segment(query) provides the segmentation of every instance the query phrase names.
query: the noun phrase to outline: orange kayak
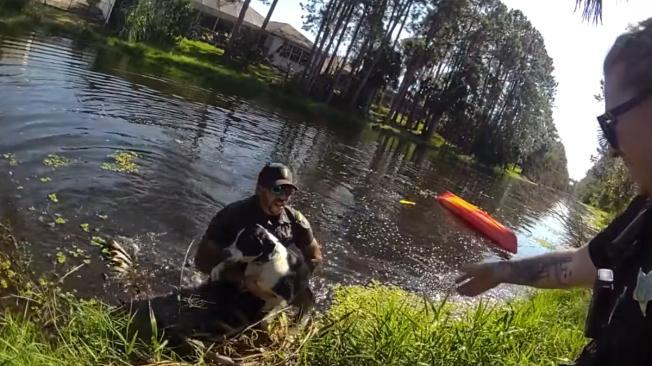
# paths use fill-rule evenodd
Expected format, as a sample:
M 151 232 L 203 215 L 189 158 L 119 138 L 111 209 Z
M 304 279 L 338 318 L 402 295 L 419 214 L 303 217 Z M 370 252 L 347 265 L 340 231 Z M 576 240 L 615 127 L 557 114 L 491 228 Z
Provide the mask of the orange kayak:
M 517 239 L 513 231 L 503 225 L 484 211 L 454 194 L 450 192 L 446 192 L 436 198 L 446 208 L 464 220 L 474 228 L 494 241 L 500 248 L 513 253 L 517 253 Z

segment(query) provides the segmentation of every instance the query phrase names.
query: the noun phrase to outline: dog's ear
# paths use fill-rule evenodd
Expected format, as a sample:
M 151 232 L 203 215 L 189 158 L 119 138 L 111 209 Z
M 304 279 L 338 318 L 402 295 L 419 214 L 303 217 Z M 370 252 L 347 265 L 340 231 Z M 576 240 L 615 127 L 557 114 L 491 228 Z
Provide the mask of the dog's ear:
M 266 239 L 268 235 L 268 232 L 262 225 L 258 224 L 257 223 L 254 229 L 254 237 L 260 241 L 262 242 L 262 241 Z
M 276 238 L 270 232 L 266 231 L 265 230 L 264 236 L 261 241 L 263 255 L 268 256 L 272 253 L 273 253 L 276 247 Z

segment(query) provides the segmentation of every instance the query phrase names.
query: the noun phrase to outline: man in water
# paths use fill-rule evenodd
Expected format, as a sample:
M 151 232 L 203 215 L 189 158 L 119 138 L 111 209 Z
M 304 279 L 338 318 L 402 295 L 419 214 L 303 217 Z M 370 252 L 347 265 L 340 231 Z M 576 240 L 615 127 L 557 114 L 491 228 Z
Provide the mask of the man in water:
M 253 196 L 226 206 L 216 214 L 210 223 L 199 245 L 195 258 L 195 264 L 200 271 L 207 274 L 218 264 L 222 249 L 232 244 L 241 229 L 259 224 L 263 226 L 273 234 L 287 247 L 295 246 L 300 251 L 312 272 L 323 261 L 320 247 L 313 235 L 309 222 L 299 211 L 288 206 L 289 199 L 297 190 L 292 173 L 288 167 L 282 164 L 269 163 L 259 172 L 256 191 Z M 227 281 L 237 284 L 244 285 L 244 265 L 236 264 L 222 271 L 221 276 Z
M 652 348 L 649 343 L 652 336 L 652 240 L 652 205 L 648 193 L 652 191 L 652 66 L 652 18 L 616 40 L 604 63 L 606 113 L 598 118 L 605 137 L 614 152 L 624 159 L 630 174 L 641 189 L 641 195 L 634 200 L 627 210 L 587 245 L 577 250 L 552 253 L 520 260 L 476 264 L 466 267 L 458 280 L 458 293 L 469 296 L 475 296 L 504 283 L 518 284 L 543 288 L 564 288 L 594 285 L 594 292 L 587 322 L 586 335 L 593 339 L 584 350 L 576 365 L 652 365 Z

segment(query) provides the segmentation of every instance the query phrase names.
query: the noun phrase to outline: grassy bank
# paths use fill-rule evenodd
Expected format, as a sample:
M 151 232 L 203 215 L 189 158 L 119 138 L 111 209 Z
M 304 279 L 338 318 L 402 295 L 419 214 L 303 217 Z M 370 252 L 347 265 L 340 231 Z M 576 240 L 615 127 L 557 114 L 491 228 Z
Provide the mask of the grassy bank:
M 326 319 L 335 319 L 335 325 L 310 341 L 304 351 L 306 364 L 315 365 L 541 365 L 553 365 L 576 356 L 584 343 L 581 329 L 586 309 L 587 294 L 583 292 L 538 292 L 528 299 L 520 299 L 504 304 L 491 306 L 484 304 L 468 307 L 460 307 L 453 303 L 425 301 L 419 297 L 394 288 L 375 286 L 370 288 L 356 287 L 341 288 L 336 292 L 334 304 L 326 315 Z
M 343 287 L 337 290 L 333 305 L 316 324 L 301 334 L 291 334 L 285 326 L 277 324 L 262 346 L 260 341 L 253 347 L 251 332 L 219 349 L 221 354 L 229 353 L 237 362 L 239 356 L 257 364 L 348 365 L 552 365 L 574 358 L 585 342 L 582 336 L 581 326 L 586 306 L 586 293 L 539 292 L 529 299 L 517 300 L 504 305 L 490 306 L 483 304 L 467 308 L 460 308 L 451 303 L 431 303 L 398 289 L 380 286 L 367 287 Z M 0 317 L 0 362 L 16 365 L 65 365 L 98 364 L 126 365 L 147 363 L 180 362 L 179 358 L 166 352 L 164 341 L 157 340 L 144 344 L 129 336 L 130 319 L 108 306 L 93 300 L 80 300 L 70 296 L 51 294 L 50 301 L 37 304 L 41 315 L 13 315 L 7 311 Z M 213 350 L 199 347 L 194 364 L 218 364 Z
M 18 35 L 34 31 L 48 35 L 62 35 L 82 39 L 95 46 L 113 52 L 118 52 L 130 56 L 135 62 L 154 70 L 168 70 L 184 81 L 251 99 L 265 99 L 277 106 L 309 116 L 344 122 L 363 123 L 364 121 L 351 114 L 332 108 L 326 104 L 313 101 L 302 94 L 294 93 L 282 86 L 283 76 L 266 65 L 251 65 L 243 69 L 227 63 L 223 56 L 223 50 L 207 43 L 180 38 L 174 44 L 165 46 L 131 42 L 107 35 L 101 26 L 86 21 L 73 14 L 33 2 L 24 12 L 0 15 L 0 33 Z

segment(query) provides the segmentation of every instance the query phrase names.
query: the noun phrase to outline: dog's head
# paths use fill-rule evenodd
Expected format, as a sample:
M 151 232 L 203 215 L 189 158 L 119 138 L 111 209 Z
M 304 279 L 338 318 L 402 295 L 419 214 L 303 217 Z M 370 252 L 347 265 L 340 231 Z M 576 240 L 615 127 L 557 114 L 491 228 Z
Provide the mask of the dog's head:
M 243 256 L 248 257 L 255 257 L 263 261 L 267 260 L 274 251 L 277 245 L 282 245 L 278 239 L 261 225 L 257 224 L 257 225 L 244 229 L 240 234 L 235 244 L 235 247 L 242 252 Z

